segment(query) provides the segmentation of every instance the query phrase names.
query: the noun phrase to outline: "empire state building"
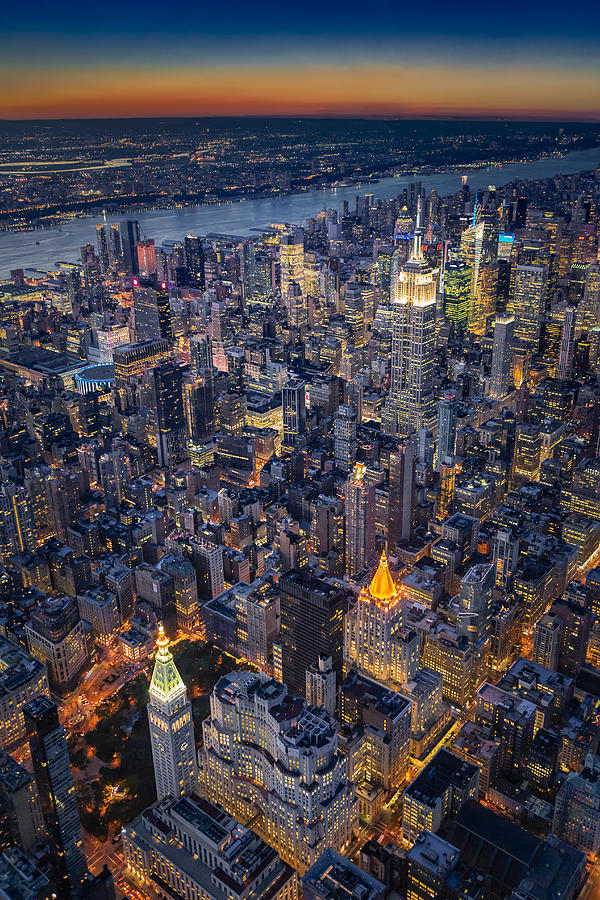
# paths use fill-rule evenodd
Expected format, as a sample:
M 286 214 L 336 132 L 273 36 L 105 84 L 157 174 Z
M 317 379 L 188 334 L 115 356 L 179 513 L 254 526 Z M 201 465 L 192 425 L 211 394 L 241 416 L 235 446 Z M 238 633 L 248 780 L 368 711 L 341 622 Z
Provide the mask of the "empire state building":
M 424 257 L 422 252 L 421 205 L 419 200 L 419 205 L 411 255 L 405 265 L 400 269 L 395 283 L 392 287 L 392 337 L 391 386 L 382 419 L 382 428 L 385 433 L 405 437 L 423 428 L 432 429 L 435 423 L 434 366 L 436 313 L 437 270 L 433 269 Z

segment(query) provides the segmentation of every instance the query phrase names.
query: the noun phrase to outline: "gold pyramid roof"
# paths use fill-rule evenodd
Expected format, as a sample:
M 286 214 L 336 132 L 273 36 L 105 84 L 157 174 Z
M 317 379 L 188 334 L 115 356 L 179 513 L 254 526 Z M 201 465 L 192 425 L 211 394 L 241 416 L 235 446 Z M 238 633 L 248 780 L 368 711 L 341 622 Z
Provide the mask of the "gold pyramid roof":
M 369 592 L 373 598 L 382 601 L 388 601 L 397 595 L 397 589 L 390 572 L 386 554 L 384 550 L 381 555 L 378 567 L 369 587 Z

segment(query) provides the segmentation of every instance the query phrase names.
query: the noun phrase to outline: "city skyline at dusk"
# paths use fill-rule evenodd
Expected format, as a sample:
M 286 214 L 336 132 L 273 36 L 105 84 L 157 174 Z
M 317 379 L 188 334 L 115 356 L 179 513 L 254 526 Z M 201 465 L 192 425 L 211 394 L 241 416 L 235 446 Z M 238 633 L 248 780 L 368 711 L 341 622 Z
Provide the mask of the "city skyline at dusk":
M 4 12 L 0 78 L 0 900 L 595 900 L 600 894 L 600 5 L 582 0 L 575 8 L 548 0 L 407 4 L 391 2 L 172 4 L 32 0 Z

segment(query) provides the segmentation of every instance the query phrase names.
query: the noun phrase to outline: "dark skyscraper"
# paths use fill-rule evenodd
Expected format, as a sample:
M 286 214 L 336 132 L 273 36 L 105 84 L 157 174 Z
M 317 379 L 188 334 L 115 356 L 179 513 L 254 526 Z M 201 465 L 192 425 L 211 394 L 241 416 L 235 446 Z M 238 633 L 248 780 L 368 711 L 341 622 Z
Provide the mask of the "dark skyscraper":
M 343 617 L 346 606 L 346 598 L 343 590 L 308 573 L 294 571 L 279 580 L 280 596 L 283 679 L 292 693 L 304 695 L 306 688 L 306 669 L 313 664 L 321 654 L 330 657 L 339 683 L 342 677 Z
M 39 697 L 24 706 L 25 721 L 34 734 L 30 741 L 31 756 L 46 828 L 50 842 L 52 859 L 61 898 L 75 896 L 87 876 L 87 866 L 77 802 L 64 730 L 59 721 L 57 705 L 47 697 Z
M 403 540 L 408 540 L 411 535 L 414 501 L 415 463 L 414 442 L 408 441 L 400 444 L 397 451 L 390 453 L 389 486 L 389 537 L 390 545 L 395 547 Z
M 132 220 L 127 220 L 122 222 L 120 227 L 121 245 L 125 269 L 127 273 L 135 275 L 138 271 L 137 246 L 140 240 L 140 233 L 139 222 Z
M 156 285 L 149 282 L 133 279 L 134 307 L 136 331 L 138 340 L 153 340 L 161 338 L 173 339 L 172 321 L 168 287 L 164 281 Z
M 183 398 L 183 379 L 181 366 L 174 362 L 164 362 L 156 367 L 152 374 L 156 414 L 157 418 L 157 450 L 159 465 L 166 466 L 182 461 L 186 456 L 185 441 L 186 433 Z
M 196 375 L 208 369 L 212 375 L 212 351 L 210 337 L 207 332 L 190 335 L 190 362 L 192 374 Z
M 205 285 L 205 277 L 204 254 L 202 239 L 195 235 L 186 235 L 184 242 L 184 246 L 187 284 L 191 287 L 198 289 L 204 289 Z
M 527 219 L 527 196 L 521 196 L 517 198 L 515 211 L 514 226 L 515 230 L 525 228 Z
M 197 443 L 209 437 L 214 431 L 215 423 L 213 393 L 213 381 L 211 371 L 204 370 L 201 374 L 186 378 L 183 386 L 184 406 L 188 437 L 192 443 Z
M 306 415 L 305 398 L 306 386 L 304 381 L 298 378 L 291 378 L 287 385 L 283 389 L 283 445 L 291 447 L 297 443 L 299 436 L 305 432 L 306 424 Z
M 447 458 L 453 458 L 455 453 L 457 420 L 457 402 L 454 393 L 448 392 L 441 397 L 438 403 L 438 469 Z
M 98 254 L 104 275 L 108 272 L 110 263 L 109 256 L 109 250 L 106 229 L 104 225 L 97 225 L 96 228 Z

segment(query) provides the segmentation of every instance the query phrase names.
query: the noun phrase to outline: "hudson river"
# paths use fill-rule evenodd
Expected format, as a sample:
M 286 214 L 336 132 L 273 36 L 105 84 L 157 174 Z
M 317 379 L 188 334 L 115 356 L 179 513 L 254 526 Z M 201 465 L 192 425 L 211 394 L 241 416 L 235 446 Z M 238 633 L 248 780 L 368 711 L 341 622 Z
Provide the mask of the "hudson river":
M 355 196 L 370 193 L 376 198 L 391 199 L 414 181 L 419 179 L 427 193 L 434 187 L 441 196 L 453 193 L 460 187 L 461 171 L 423 176 L 384 178 L 377 183 L 326 190 L 315 190 L 291 195 L 238 201 L 231 203 L 113 215 L 106 219 L 102 217 L 74 219 L 64 226 L 25 232 L 0 232 L 0 278 L 7 278 L 11 269 L 32 268 L 47 270 L 54 269 L 58 261 L 74 262 L 80 260 L 80 248 L 89 242 L 96 246 L 95 225 L 104 222 L 113 223 L 129 217 L 139 220 L 142 236 L 156 239 L 157 246 L 166 240 L 181 240 L 188 233 L 204 236 L 209 233 L 249 236 L 272 223 L 288 223 L 301 224 L 324 208 L 340 209 L 344 200 L 348 201 L 352 211 Z M 574 151 L 561 158 L 545 158 L 527 163 L 491 167 L 487 169 L 465 170 L 471 188 L 487 188 L 488 184 L 503 185 L 515 178 L 532 179 L 551 177 L 556 174 L 569 174 L 596 168 L 600 163 L 600 147 L 589 150 Z

